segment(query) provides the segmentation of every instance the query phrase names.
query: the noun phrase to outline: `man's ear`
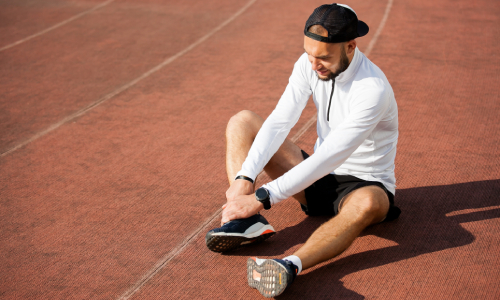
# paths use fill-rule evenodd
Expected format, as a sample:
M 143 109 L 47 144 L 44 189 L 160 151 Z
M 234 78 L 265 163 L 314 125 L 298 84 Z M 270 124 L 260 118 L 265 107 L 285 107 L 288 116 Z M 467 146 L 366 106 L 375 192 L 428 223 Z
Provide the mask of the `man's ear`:
M 356 48 L 357 44 L 355 39 L 351 40 L 346 42 L 346 54 L 349 55 L 353 54 Z

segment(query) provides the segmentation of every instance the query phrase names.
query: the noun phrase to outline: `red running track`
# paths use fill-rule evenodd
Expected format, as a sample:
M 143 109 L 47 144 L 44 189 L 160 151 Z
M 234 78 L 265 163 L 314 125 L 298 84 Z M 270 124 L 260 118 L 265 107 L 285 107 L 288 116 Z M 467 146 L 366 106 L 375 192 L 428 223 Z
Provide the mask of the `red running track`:
M 0 214 L 0 299 L 168 299 L 215 298 L 226 299 L 259 298 L 258 292 L 246 286 L 245 263 L 248 256 L 281 257 L 295 251 L 325 218 L 305 218 L 296 204 L 288 200 L 265 214 L 279 233 L 264 243 L 224 255 L 209 252 L 204 245 L 204 231 L 217 226 L 227 184 L 224 172 L 224 127 L 231 115 L 242 109 L 250 109 L 265 117 L 270 113 L 284 88 L 293 65 L 302 52 L 302 26 L 310 12 L 322 2 L 314 1 L 222 1 L 116 1 L 90 12 L 55 29 L 0 52 Z M 398 221 L 368 228 L 343 255 L 305 272 L 280 298 L 349 299 L 499 299 L 500 176 L 498 138 L 500 132 L 498 84 L 500 76 L 499 28 L 500 5 L 485 1 L 347 1 L 371 28 L 370 35 L 359 40 L 360 50 L 366 50 L 382 20 L 387 20 L 368 56 L 385 72 L 395 91 L 400 113 L 400 136 L 396 166 L 398 185 L 396 200 L 404 212 Z M 97 1 L 5 1 L 0 4 L 0 49 L 104 3 Z M 315 126 L 309 127 L 296 143 L 311 152 Z M 290 136 L 294 136 L 313 117 L 315 110 L 310 104 Z M 173 61 L 135 83 L 136 79 L 180 53 Z

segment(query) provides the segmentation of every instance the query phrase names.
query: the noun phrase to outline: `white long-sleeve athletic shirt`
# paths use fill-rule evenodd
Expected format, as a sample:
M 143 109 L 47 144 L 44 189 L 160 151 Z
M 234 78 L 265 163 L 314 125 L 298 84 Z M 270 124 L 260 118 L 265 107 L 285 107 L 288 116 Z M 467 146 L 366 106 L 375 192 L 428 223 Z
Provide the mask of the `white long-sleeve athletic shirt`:
M 314 147 L 314 154 L 275 180 L 263 186 L 270 191 L 271 203 L 273 205 L 303 190 L 319 179 L 328 174 L 351 175 L 364 180 L 381 182 L 391 193 L 395 194 L 394 162 L 398 137 L 398 118 L 397 105 L 392 88 L 383 72 L 356 48 L 354 56 L 347 70 L 341 73 L 335 80 L 335 86 L 332 98 L 328 122 L 327 115 L 333 81 L 323 81 L 318 78 L 308 59 L 307 53 L 303 54 L 295 64 L 287 86 L 275 109 L 266 120 L 258 133 L 239 174 L 255 179 L 279 148 L 299 118 L 312 93 L 317 110 L 317 131 L 318 137 Z

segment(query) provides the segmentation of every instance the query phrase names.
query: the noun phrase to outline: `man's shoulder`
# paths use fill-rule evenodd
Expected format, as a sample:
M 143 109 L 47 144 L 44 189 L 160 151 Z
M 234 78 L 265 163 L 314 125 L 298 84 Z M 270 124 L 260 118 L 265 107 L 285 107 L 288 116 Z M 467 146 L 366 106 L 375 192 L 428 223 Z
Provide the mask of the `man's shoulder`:
M 292 74 L 289 81 L 292 83 L 305 89 L 311 90 L 311 88 L 315 83 L 315 74 L 312 68 L 310 61 L 309 61 L 307 53 L 304 52 L 298 59 L 295 64 Z
M 309 77 L 312 73 L 313 72 L 311 62 L 309 61 L 308 56 L 306 52 L 304 52 L 298 59 L 295 64 L 294 68 L 299 69 L 300 69 L 300 71 Z
M 308 56 L 306 52 L 302 53 L 304 54 L 301 54 L 296 63 L 297 64 L 305 64 L 309 63 L 310 65 L 309 59 L 308 61 Z
M 358 71 L 354 77 L 351 88 L 352 96 L 354 100 L 353 103 L 370 103 L 378 105 L 382 103 L 389 104 L 395 101 L 392 88 L 390 84 L 382 70 L 367 58 L 364 57 L 360 64 Z
M 383 71 L 376 65 L 372 62 L 365 56 L 364 56 L 362 61 L 356 74 L 353 81 L 353 85 L 358 89 L 376 91 L 380 92 L 384 92 L 392 90 L 391 86 Z

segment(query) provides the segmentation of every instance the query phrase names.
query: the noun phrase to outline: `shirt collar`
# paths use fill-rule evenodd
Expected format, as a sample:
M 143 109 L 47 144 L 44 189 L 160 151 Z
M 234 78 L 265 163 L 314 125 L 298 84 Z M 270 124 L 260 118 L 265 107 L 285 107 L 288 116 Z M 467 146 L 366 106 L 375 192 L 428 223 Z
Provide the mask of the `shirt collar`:
M 358 48 L 356 47 L 354 55 L 352 60 L 347 69 L 336 77 L 335 81 L 338 82 L 345 82 L 349 80 L 354 76 L 357 71 L 362 59 L 361 58 L 361 54 Z

